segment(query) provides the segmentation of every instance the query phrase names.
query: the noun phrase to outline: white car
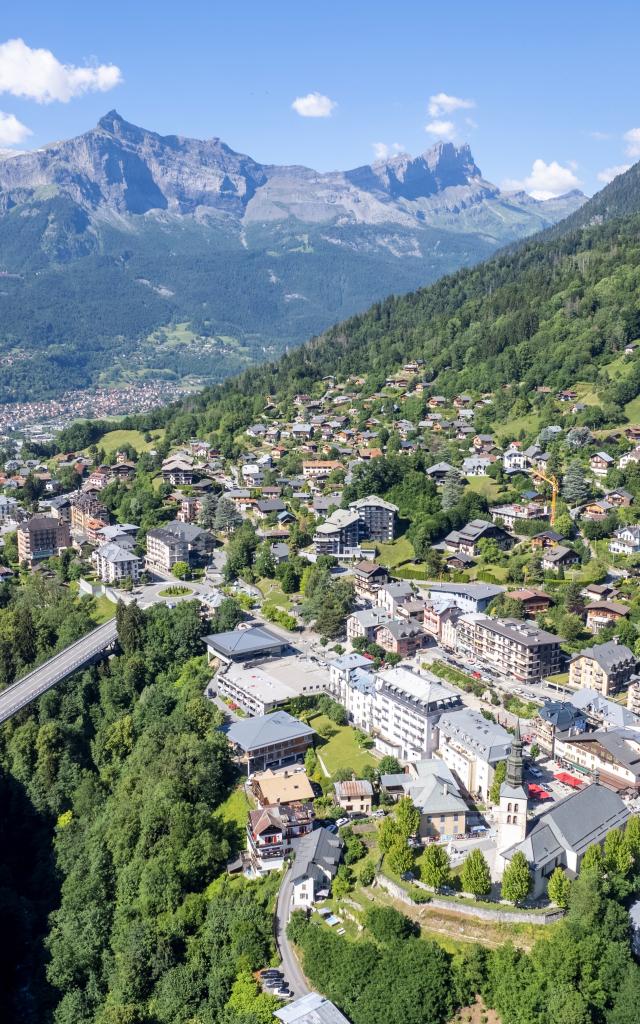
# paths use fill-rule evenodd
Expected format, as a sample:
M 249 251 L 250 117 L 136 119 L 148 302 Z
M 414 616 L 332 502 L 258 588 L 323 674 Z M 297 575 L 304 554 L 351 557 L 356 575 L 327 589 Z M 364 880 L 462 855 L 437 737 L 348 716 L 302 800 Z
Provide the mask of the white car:
M 349 818 L 347 817 L 342 817 L 338 819 L 337 818 L 336 824 L 338 828 L 348 824 L 349 822 Z

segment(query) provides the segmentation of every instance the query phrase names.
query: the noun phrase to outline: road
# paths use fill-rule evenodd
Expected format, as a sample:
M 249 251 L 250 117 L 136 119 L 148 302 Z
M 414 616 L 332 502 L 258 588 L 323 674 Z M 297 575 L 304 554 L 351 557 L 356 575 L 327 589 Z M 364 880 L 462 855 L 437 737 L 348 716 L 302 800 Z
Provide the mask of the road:
M 4 722 L 43 693 L 75 672 L 89 664 L 95 657 L 105 651 L 116 640 L 116 625 L 115 617 L 89 633 L 0 693 L 0 722 Z
M 291 867 L 289 867 L 283 878 L 278 895 L 275 917 L 275 935 L 282 962 L 281 969 L 294 997 L 298 998 L 305 995 L 310 991 L 303 973 L 286 935 L 286 927 L 290 916 L 291 896 Z

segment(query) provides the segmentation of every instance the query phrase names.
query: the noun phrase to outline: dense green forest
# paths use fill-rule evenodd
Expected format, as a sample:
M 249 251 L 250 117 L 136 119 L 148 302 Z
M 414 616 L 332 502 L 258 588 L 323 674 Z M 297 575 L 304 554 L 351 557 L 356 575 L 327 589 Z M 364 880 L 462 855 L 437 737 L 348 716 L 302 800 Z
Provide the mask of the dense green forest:
M 161 1024 L 265 1024 L 275 1004 L 273 998 L 259 995 L 249 972 L 267 963 L 272 953 L 271 903 L 277 879 L 254 883 L 226 878 L 224 867 L 238 837 L 215 811 L 236 781 L 218 711 L 201 696 L 208 676 L 201 652 L 202 623 L 195 603 L 184 603 L 172 611 L 163 606 L 143 613 L 134 605 L 118 612 L 121 655 L 56 687 L 0 730 L 0 796 L 3 812 L 0 827 L 0 1019 L 28 1024 Z

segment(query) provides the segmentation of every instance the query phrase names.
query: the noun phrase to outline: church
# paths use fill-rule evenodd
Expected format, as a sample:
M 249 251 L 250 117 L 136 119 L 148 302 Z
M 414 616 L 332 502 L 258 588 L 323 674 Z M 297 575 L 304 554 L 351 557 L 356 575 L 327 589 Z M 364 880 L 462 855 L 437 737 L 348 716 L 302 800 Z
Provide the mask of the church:
M 518 722 L 507 764 L 506 778 L 500 789 L 496 869 L 501 876 L 506 865 L 518 851 L 523 853 L 529 864 L 533 879 L 532 894 L 534 898 L 544 895 L 549 877 L 557 866 L 562 867 L 571 878 L 577 876 L 584 853 L 590 845 L 603 843 L 608 832 L 625 825 L 630 813 L 621 798 L 612 790 L 596 782 L 556 802 L 529 821 L 527 820 L 528 796 L 524 775 L 523 747 Z

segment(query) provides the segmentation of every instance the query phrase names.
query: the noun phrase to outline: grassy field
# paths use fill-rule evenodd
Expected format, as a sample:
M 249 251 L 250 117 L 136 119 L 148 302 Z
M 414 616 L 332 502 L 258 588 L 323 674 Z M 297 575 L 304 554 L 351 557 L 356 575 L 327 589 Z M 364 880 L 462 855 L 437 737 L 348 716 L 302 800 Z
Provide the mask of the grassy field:
M 107 432 L 98 442 L 98 446 L 104 450 L 106 454 L 110 454 L 127 444 L 132 446 L 139 454 L 152 449 L 164 433 L 163 429 L 151 431 L 153 440 L 146 442 L 142 432 L 135 430 L 115 430 Z
M 96 598 L 85 597 L 81 599 L 94 600 L 95 610 L 93 617 L 97 625 L 101 625 L 114 617 L 116 613 L 116 605 L 104 596 Z
M 630 423 L 635 424 L 640 423 L 640 395 L 628 403 L 624 407 L 625 414 L 630 422 Z
M 368 751 L 363 749 L 357 744 L 354 730 L 349 726 L 338 726 L 324 715 L 314 715 L 308 723 L 318 732 L 320 737 L 317 747 L 318 753 L 331 776 L 340 769 L 352 769 L 357 775 L 368 765 L 376 764 L 375 758 Z
M 377 555 L 377 561 L 388 568 L 391 569 L 403 563 L 415 559 L 415 552 L 413 546 L 406 535 L 386 544 L 380 543 L 376 545 Z
M 470 490 L 487 498 L 488 501 L 494 501 L 499 497 L 500 489 L 500 485 L 490 477 L 471 477 L 468 482 L 468 486 Z
M 255 802 L 249 800 L 244 787 L 244 779 L 231 792 L 225 801 L 216 809 L 216 813 L 227 823 L 236 825 L 239 829 L 244 830 L 248 812 L 255 808 Z
M 508 439 L 517 438 L 521 431 L 528 435 L 538 432 L 540 421 L 538 413 L 532 412 L 519 417 L 515 417 L 501 424 L 495 429 L 500 436 Z
M 264 599 L 264 603 L 263 607 L 270 605 L 288 611 L 292 609 L 292 602 L 289 595 L 286 594 L 281 590 L 277 581 L 265 578 L 261 578 L 256 584 Z

